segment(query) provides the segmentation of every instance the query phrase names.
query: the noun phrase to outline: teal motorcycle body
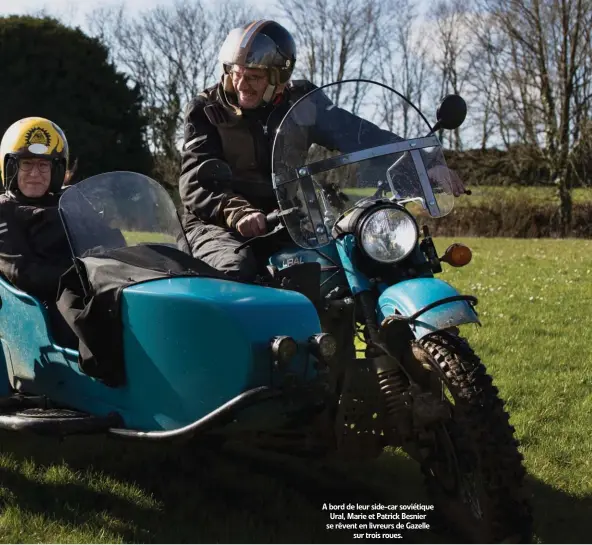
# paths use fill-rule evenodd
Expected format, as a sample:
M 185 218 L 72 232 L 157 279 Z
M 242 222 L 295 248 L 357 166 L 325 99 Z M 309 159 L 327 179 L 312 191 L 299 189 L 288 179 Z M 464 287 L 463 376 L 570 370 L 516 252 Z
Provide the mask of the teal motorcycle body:
M 4 397 L 15 391 L 44 396 L 61 406 L 100 416 L 119 413 L 126 428 L 148 431 L 172 430 L 191 424 L 246 392 L 261 387 L 280 387 L 287 374 L 293 374 L 307 381 L 315 377 L 314 358 L 308 347 L 308 339 L 320 331 L 317 314 L 311 303 L 301 294 L 216 279 L 187 277 L 156 280 L 123 289 L 121 300 L 124 356 L 127 380 L 124 386 L 111 387 L 83 372 L 78 365 L 78 351 L 56 345 L 49 330 L 47 311 L 36 299 L 14 288 L 0 278 L 0 313 L 2 373 L 0 386 Z M 285 368 L 274 366 L 270 348 L 270 339 L 283 335 L 292 337 L 298 345 L 298 352 Z

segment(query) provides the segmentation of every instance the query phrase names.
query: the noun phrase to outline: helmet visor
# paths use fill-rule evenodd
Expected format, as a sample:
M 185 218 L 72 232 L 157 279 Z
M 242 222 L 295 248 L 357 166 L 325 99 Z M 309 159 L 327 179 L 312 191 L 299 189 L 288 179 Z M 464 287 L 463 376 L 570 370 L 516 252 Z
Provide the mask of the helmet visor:
M 274 41 L 269 37 L 259 33 L 255 33 L 253 29 L 235 29 L 230 32 L 221 49 L 219 59 L 222 64 L 231 65 L 238 65 L 253 68 L 261 68 L 266 69 L 271 67 L 284 68 L 290 68 L 290 61 L 281 54 Z

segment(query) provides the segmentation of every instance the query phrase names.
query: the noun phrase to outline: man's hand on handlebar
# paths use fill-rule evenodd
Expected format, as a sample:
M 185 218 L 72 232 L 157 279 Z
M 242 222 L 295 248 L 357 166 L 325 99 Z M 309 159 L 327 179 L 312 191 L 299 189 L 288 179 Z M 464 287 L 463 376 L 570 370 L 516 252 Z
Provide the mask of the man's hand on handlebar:
M 281 221 L 280 217 L 287 215 L 299 210 L 298 207 L 294 207 L 283 211 L 277 210 L 277 209 L 266 215 L 258 212 L 252 213 L 242 218 L 237 225 L 237 229 L 241 235 L 248 238 L 260 236 L 266 234 L 272 229 L 276 229 L 281 226 Z
M 239 220 L 236 226 L 237 231 L 244 237 L 253 237 L 262 235 L 267 233 L 267 225 L 266 216 L 258 211 L 245 216 Z
M 467 190 L 459 176 L 455 171 L 441 165 L 438 165 L 428 170 L 428 175 L 431 181 L 436 182 L 445 183 L 448 175 L 453 194 L 456 198 L 463 194 L 471 194 L 470 190 Z

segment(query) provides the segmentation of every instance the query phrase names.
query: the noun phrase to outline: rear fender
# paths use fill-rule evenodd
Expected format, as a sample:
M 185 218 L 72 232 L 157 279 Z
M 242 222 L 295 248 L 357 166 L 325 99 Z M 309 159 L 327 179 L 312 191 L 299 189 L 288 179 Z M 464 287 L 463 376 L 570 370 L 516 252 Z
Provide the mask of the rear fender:
M 462 295 L 448 283 L 436 278 L 417 278 L 404 281 L 386 288 L 379 297 L 377 308 L 377 314 L 379 323 L 397 314 L 407 317 L 414 317 L 409 323 L 410 328 L 416 338 L 420 339 L 429 334 L 444 329 L 469 323 L 476 323 L 481 325 L 476 312 L 472 306 L 477 303 L 474 297 Z

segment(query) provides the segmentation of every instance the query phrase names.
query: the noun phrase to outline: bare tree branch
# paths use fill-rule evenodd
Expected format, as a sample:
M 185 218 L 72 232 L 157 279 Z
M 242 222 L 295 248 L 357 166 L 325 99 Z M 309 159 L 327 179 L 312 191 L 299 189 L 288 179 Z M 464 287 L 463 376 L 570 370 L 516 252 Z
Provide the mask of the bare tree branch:
M 89 16 L 89 26 L 92 33 L 110 48 L 115 63 L 142 89 L 146 115 L 149 121 L 149 144 L 155 156 L 157 168 L 156 174 L 171 184 L 177 184 L 180 166 L 179 145 L 181 138 L 184 106 L 202 90 L 216 83 L 218 78 L 218 52 L 229 30 L 252 19 L 258 15 L 252 7 L 237 0 L 226 0 L 211 7 L 200 0 L 177 0 L 169 7 L 159 6 L 143 12 L 135 18 L 126 16 L 123 7 L 99 8 Z
M 587 0 L 480 0 L 481 11 L 492 20 L 500 34 L 506 36 L 506 43 L 499 55 L 505 57 L 509 55 L 511 70 L 503 66 L 495 66 L 496 77 L 502 80 L 507 79 L 508 96 L 516 105 L 516 112 L 523 112 L 524 132 L 517 134 L 524 143 L 532 143 L 535 139 L 551 173 L 551 181 L 556 184 L 561 203 L 560 212 L 563 234 L 568 233 L 571 223 L 571 189 L 575 175 L 574 164 L 574 155 L 582 146 L 581 137 L 590 133 L 585 129 L 590 118 L 591 102 L 588 79 L 591 56 L 590 27 L 592 23 L 592 4 Z M 545 135 L 543 141 L 538 138 L 541 134 Z M 519 89 L 519 95 L 512 89 Z

